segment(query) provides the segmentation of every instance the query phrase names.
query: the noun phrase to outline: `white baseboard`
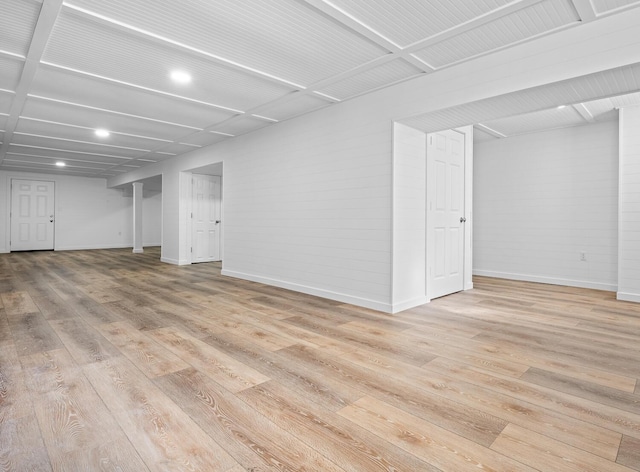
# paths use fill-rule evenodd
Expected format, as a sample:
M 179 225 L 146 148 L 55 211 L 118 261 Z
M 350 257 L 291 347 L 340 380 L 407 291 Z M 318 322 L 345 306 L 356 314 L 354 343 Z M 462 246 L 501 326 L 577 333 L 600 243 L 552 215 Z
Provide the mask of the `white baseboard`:
M 141 249 L 133 249 L 132 252 L 135 253 L 144 253 L 144 249 L 143 248 Z
M 391 311 L 392 315 L 415 307 L 423 305 L 431 301 L 425 296 L 420 297 L 402 302 L 392 304 Z
M 230 270 L 223 269 L 221 272 L 222 275 L 260 283 L 287 289 L 303 293 L 333 300 L 363 307 L 387 313 L 392 313 L 392 307 L 390 304 L 353 296 L 336 292 L 284 281 Z
M 617 292 L 616 297 L 618 300 L 625 301 L 640 303 L 640 294 L 629 293 L 623 292 Z
M 479 269 L 473 269 L 473 275 L 507 279 L 532 282 L 575 287 L 615 292 L 617 289 L 617 285 L 611 284 L 587 281 L 541 276 L 526 274 L 509 273 L 483 270 Z
M 60 246 L 56 245 L 54 248 L 54 251 L 67 251 L 90 250 L 115 249 L 121 249 L 132 248 L 132 244 L 123 244 L 121 245 L 99 245 L 77 246 Z
M 161 262 L 162 262 L 174 265 L 189 265 L 190 263 L 189 261 L 185 260 L 181 260 L 164 257 L 161 257 Z

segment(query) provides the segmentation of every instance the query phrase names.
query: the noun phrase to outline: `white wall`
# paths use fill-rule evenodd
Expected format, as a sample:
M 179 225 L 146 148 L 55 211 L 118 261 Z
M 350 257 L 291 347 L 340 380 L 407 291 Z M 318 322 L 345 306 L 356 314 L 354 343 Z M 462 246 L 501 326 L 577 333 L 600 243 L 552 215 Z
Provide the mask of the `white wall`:
M 105 179 L 97 179 L 58 175 L 0 171 L 0 229 L 0 252 L 9 252 L 10 228 L 9 216 L 11 196 L 10 183 L 12 178 L 32 180 L 46 180 L 55 182 L 55 210 L 56 214 L 54 246 L 56 250 L 96 249 L 103 248 L 132 247 L 132 198 L 123 195 L 123 191 L 107 188 Z M 144 214 L 144 240 L 146 245 L 159 245 L 161 237 L 160 232 L 162 194 L 156 192 L 149 198 L 145 198 L 143 206 Z
M 475 147 L 474 198 L 474 274 L 611 290 L 615 290 L 617 285 L 618 144 L 618 121 L 600 123 L 478 143 Z M 586 261 L 581 261 L 581 252 L 585 253 Z
M 159 190 L 154 190 L 150 191 L 143 191 L 143 246 L 161 246 L 162 222 L 162 192 Z
M 636 34 L 640 12 L 634 12 L 607 18 L 452 67 L 305 115 L 110 179 L 108 184 L 115 186 L 163 173 L 163 260 L 179 264 L 187 261 L 187 179 L 181 179 L 181 173 L 217 162 L 224 162 L 225 255 L 223 273 L 388 311 L 393 311 L 392 235 L 394 230 L 392 218 L 393 193 L 392 122 L 408 116 L 433 111 L 640 61 L 640 37 Z
M 426 235 L 425 231 L 426 221 L 426 134 L 402 124 L 394 123 L 393 160 L 393 256 L 392 311 L 395 312 L 428 302 L 426 295 Z
M 618 299 L 640 302 L 640 106 L 620 109 L 620 160 L 619 175 L 620 181 L 619 204 L 619 234 Z

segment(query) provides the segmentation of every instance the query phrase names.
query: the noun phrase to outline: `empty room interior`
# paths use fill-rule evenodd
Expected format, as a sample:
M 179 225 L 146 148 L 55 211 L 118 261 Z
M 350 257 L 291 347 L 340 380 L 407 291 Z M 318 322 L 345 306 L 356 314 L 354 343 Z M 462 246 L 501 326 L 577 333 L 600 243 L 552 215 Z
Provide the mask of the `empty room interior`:
M 0 6 L 0 469 L 15 471 L 554 471 L 640 471 L 640 0 L 4 0 Z

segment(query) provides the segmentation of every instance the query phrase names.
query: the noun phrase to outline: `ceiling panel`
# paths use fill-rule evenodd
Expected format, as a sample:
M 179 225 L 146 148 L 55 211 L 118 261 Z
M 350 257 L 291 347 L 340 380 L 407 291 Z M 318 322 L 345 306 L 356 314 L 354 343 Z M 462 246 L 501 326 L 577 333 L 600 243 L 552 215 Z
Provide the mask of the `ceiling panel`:
M 133 158 L 142 155 L 148 151 L 144 149 L 132 149 L 107 145 L 102 145 L 91 143 L 87 143 L 68 141 L 51 137 L 27 135 L 16 132 L 13 137 L 12 143 L 47 148 L 59 149 L 85 153 L 94 153 Z
M 60 161 L 60 158 L 53 156 L 47 156 L 34 154 L 24 155 L 26 154 L 7 153 L 7 160 L 14 162 L 27 162 L 54 166 L 56 162 Z M 110 162 L 89 160 L 77 159 L 73 159 L 68 157 L 64 159 L 65 167 L 94 169 L 107 169 L 115 165 L 119 164 L 119 162 Z
M 511 2 L 511 0 L 449 0 L 445 3 L 441 0 L 369 0 L 365 2 L 361 0 L 331 0 L 330 4 L 334 5 L 400 47 L 405 47 L 421 40 L 435 35 L 453 27 L 460 23 L 465 22 Z
M 338 81 L 325 88 L 319 90 L 320 92 L 342 100 L 356 96 L 381 87 L 423 74 L 424 72 L 401 58 L 352 76 L 346 79 Z
M 578 22 L 580 18 L 570 0 L 546 0 L 497 19 L 493 21 L 416 52 L 414 56 L 435 68 L 439 68 L 527 39 L 569 24 Z
M 481 142 L 491 141 L 499 138 L 485 131 L 480 127 L 478 126 L 474 126 L 473 131 L 473 139 L 474 143 Z
M 171 153 L 177 155 L 196 150 L 202 147 L 198 145 L 190 145 L 185 143 L 179 142 L 181 143 L 173 143 L 163 147 L 160 150 L 163 152 Z
M 482 122 L 482 124 L 498 132 L 507 136 L 517 135 L 547 129 L 560 128 L 585 124 L 588 122 L 572 107 L 568 106 L 561 109 L 554 108 L 526 114 L 514 116 L 494 121 Z
M 619 108 L 627 106 L 636 106 L 640 105 L 640 91 L 639 93 L 627 94 L 627 95 L 612 97 L 610 99 L 614 106 L 614 107 Z
M 61 168 L 54 165 L 34 163 L 27 161 L 6 159 L 0 166 L 0 170 L 9 170 L 33 172 L 41 173 L 73 175 L 82 176 L 93 177 L 97 174 L 106 177 L 116 174 L 109 171 L 105 171 L 88 168 L 69 167 Z
M 16 155 L 31 156 L 48 157 L 63 160 L 69 159 L 84 160 L 92 162 L 100 162 L 116 164 L 131 160 L 130 157 L 111 155 L 106 152 L 100 153 L 85 153 L 78 151 L 72 151 L 67 149 L 53 148 L 38 146 L 11 144 L 7 155 Z
M 94 143 L 98 145 L 107 145 L 141 149 L 153 149 L 165 145 L 171 141 L 129 136 L 115 133 L 112 132 L 108 138 L 100 138 L 95 135 L 94 129 L 90 129 L 53 123 L 32 120 L 20 118 L 16 127 L 16 132 L 35 135 L 46 136 L 54 136 L 60 139 L 64 139 L 72 141 L 80 141 Z
M 612 10 L 638 4 L 640 3 L 638 0 L 590 0 L 593 6 L 597 13 L 605 13 Z
M 116 132 L 126 132 L 130 134 L 155 138 L 173 140 L 192 132 L 192 129 L 151 120 L 147 120 L 93 109 L 80 107 L 69 104 L 39 99 L 30 97 L 26 101 L 22 112 L 22 116 L 72 125 L 93 128 L 104 128 Z
M 179 141 L 182 143 L 191 144 L 201 146 L 205 146 L 213 144 L 219 142 L 228 138 L 227 136 L 216 134 L 206 131 L 200 131 L 184 137 Z
M 333 103 L 316 96 L 307 94 L 294 93 L 290 95 L 288 99 L 280 101 L 273 105 L 265 107 L 261 112 L 270 117 L 280 121 L 294 117 L 329 105 Z
M 12 53 L 26 56 L 31 40 L 41 6 L 41 2 L 33 0 L 3 0 L 2 5 L 2 12 L 0 15 L 0 49 Z
M 19 81 L 23 66 L 23 61 L 19 59 L 0 55 L 0 88 L 7 90 L 15 91 Z
M 152 152 L 146 154 L 139 158 L 136 159 L 139 161 L 150 162 L 157 162 L 165 160 L 173 157 L 177 154 L 171 153 Z
M 613 109 L 615 109 L 630 106 L 640 106 L 640 91 L 639 93 L 635 93 L 611 97 L 599 100 L 591 101 L 584 104 L 585 107 L 594 118 L 598 120 L 605 119 L 608 117 L 602 116 L 608 113 Z
M 31 90 L 31 94 L 100 108 L 194 127 L 201 128 L 220 122 L 231 117 L 235 114 L 208 106 L 164 96 L 85 76 L 81 76 L 65 71 L 49 67 L 41 67 L 36 75 Z
M 274 123 L 257 118 L 254 118 L 250 116 L 243 116 L 215 128 L 215 131 L 231 134 L 235 136 L 244 134 L 270 125 Z
M 367 62 L 387 52 L 383 49 L 296 0 L 218 0 L 214 2 L 207 0 L 173 1 L 141 0 L 134 2 L 127 0 L 72 0 L 72 4 L 204 51 L 209 53 L 300 85 L 306 85 Z
M 4 131 L 6 126 L 7 120 L 7 115 L 0 115 L 0 130 Z
M 201 56 L 188 54 L 169 45 L 136 36 L 90 18 L 81 17 L 72 11 L 61 15 L 49 40 L 44 56 L 44 61 L 141 86 L 243 111 L 291 92 L 291 87 L 233 69 Z M 193 81 L 187 85 L 177 84 L 170 79 L 170 72 L 175 69 L 190 72 Z
M 12 101 L 15 95 L 12 93 L 7 92 L 0 90 L 0 113 L 8 114 L 9 113 Z

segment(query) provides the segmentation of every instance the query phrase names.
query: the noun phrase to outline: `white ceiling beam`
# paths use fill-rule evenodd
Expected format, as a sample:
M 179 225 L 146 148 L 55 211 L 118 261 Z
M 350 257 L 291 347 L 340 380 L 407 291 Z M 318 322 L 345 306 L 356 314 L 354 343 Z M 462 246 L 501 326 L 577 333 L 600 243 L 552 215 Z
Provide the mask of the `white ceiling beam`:
M 473 125 L 482 131 L 494 137 L 499 138 L 505 138 L 508 136 L 504 134 L 485 125 L 481 123 L 476 123 L 478 124 Z
M 595 20 L 597 18 L 597 14 L 590 0 L 571 0 L 575 9 L 580 17 L 581 21 L 585 23 L 591 21 Z
M 595 122 L 595 119 L 583 102 L 578 104 L 576 104 L 572 105 L 573 109 L 586 121 L 591 123 Z
M 0 165 L 2 164 L 25 103 L 47 43 L 52 32 L 60 12 L 62 5 L 62 0 L 44 0 L 37 21 L 26 58 L 19 83 L 16 89 L 14 97 L 5 129 L 4 141 L 0 148 Z

